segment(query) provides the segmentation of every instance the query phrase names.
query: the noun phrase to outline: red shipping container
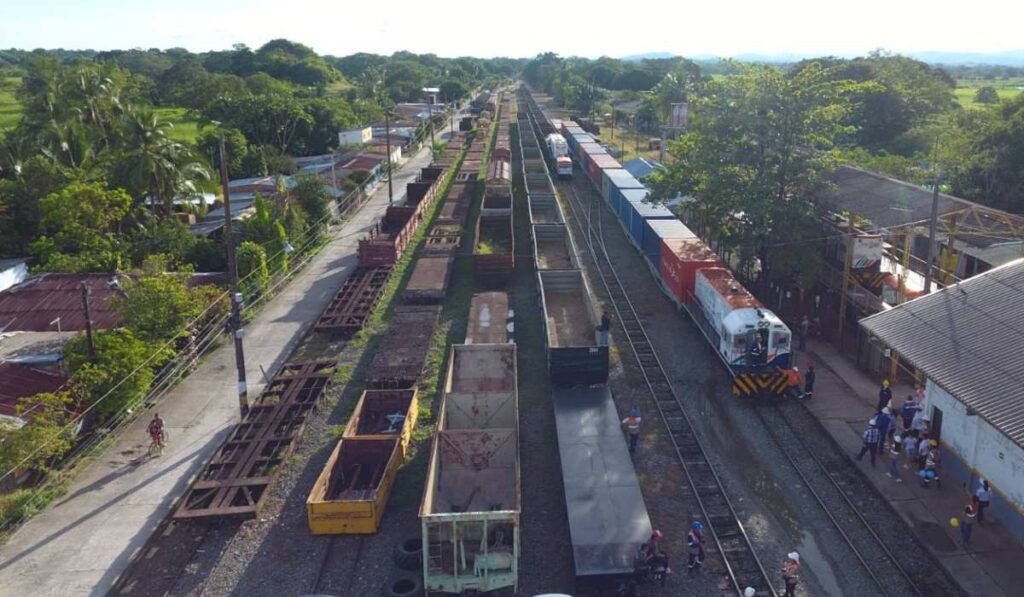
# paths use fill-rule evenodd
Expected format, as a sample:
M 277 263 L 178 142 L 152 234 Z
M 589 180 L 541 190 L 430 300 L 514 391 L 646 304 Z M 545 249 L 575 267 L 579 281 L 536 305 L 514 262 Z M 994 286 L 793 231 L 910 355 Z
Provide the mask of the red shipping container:
M 694 299 L 695 274 L 701 269 L 712 267 L 721 267 L 721 263 L 714 252 L 698 239 L 666 239 L 662 241 L 659 272 L 664 283 L 679 302 L 690 304 Z

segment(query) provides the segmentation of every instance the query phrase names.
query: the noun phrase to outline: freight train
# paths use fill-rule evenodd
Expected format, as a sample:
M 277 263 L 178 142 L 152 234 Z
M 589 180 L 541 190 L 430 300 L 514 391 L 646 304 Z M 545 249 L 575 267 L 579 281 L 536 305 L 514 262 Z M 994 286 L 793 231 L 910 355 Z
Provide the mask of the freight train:
M 772 371 L 792 366 L 791 332 L 784 322 L 743 287 L 713 251 L 708 247 L 666 207 L 650 201 L 649 191 L 600 145 L 594 137 L 570 119 L 554 123 L 540 110 L 532 96 L 528 93 L 523 95 L 530 102 L 538 133 L 556 130 L 566 139 L 570 156 L 600 196 L 608 203 L 632 244 L 640 251 L 663 291 L 693 319 L 714 349 L 735 375 Z M 553 162 L 555 156 L 548 152 L 547 158 Z

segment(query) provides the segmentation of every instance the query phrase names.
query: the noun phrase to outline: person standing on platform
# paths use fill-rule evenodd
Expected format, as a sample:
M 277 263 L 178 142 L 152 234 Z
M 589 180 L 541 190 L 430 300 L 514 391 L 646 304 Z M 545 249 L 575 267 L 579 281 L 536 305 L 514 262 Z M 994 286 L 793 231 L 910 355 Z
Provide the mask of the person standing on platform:
M 813 362 L 807 360 L 806 367 L 807 365 L 807 370 L 804 376 L 804 400 L 810 400 L 813 396 L 814 386 L 816 374 Z
M 886 447 L 890 429 L 894 423 L 892 418 L 890 409 L 887 407 L 882 409 L 882 412 L 876 415 L 876 423 L 879 433 L 879 452 L 881 456 L 886 448 Z
M 900 414 L 902 419 L 903 427 L 904 432 L 908 431 L 912 428 L 914 417 L 920 409 L 920 407 L 913 395 L 908 395 L 901 408 Z
M 628 416 L 622 420 L 622 425 L 627 433 L 629 450 L 630 454 L 634 454 L 638 444 L 641 422 L 642 421 L 638 407 L 633 407 L 630 411 Z
M 607 311 L 602 311 L 602 315 L 600 320 L 599 331 L 600 336 L 599 345 L 602 346 L 609 346 L 609 337 L 611 322 L 611 317 Z
M 892 391 L 890 387 L 890 383 L 888 379 L 883 379 L 878 394 L 878 401 L 876 411 L 876 413 L 881 413 L 884 408 L 890 405 L 892 398 Z
M 981 478 L 980 485 L 975 494 L 978 506 L 977 511 L 977 521 L 979 526 L 983 526 L 985 510 L 989 507 L 992 497 L 992 490 L 987 480 Z
M 871 466 L 875 466 L 876 457 L 879 441 L 879 431 L 876 425 L 876 421 L 873 417 L 870 422 L 868 427 L 863 434 L 863 445 L 856 459 L 860 461 L 865 453 L 870 453 Z
M 897 483 L 902 483 L 902 480 L 899 474 L 898 467 L 898 463 L 902 448 L 901 443 L 902 438 L 900 436 L 896 436 L 892 443 L 890 453 L 890 468 L 887 474 L 891 478 L 895 479 Z

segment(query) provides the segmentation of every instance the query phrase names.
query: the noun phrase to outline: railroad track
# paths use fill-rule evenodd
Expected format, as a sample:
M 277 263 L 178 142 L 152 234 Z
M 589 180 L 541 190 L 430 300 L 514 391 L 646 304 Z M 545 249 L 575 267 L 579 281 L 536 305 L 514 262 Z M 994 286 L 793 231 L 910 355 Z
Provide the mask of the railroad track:
M 740 595 L 746 587 L 753 587 L 759 595 L 778 595 L 755 551 L 748 535 L 733 507 L 713 466 L 695 433 L 694 428 L 679 399 L 613 266 L 604 244 L 600 219 L 602 210 L 598 208 L 595 222 L 592 196 L 589 205 L 585 204 L 571 184 L 561 184 L 566 193 L 574 225 L 586 243 L 601 280 L 667 430 L 678 458 L 685 470 L 691 489 L 696 497 L 701 514 L 724 564 L 725 574 L 718 588 L 723 595 Z
M 930 556 L 926 548 L 920 544 L 900 517 L 874 488 L 870 486 L 848 456 L 828 435 L 804 404 L 793 402 L 780 402 L 768 408 L 756 408 L 759 417 L 821 508 L 827 515 L 855 556 L 878 587 L 879 594 L 898 596 L 958 595 L 964 592 Z M 903 476 L 909 476 L 908 482 L 917 482 L 917 476 L 901 469 Z M 881 467 L 887 465 L 886 457 L 879 457 Z M 907 556 L 921 553 L 921 558 Z

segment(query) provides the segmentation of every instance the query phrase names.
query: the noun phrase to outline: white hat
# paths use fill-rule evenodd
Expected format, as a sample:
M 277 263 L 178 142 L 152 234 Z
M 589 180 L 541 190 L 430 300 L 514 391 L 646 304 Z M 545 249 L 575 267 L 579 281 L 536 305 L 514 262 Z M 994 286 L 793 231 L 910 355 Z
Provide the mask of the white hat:
M 796 366 L 795 365 L 792 369 L 794 370 L 792 371 L 799 372 L 799 368 Z
M 891 414 L 891 410 L 889 407 L 885 407 L 882 412 L 885 414 Z
M 795 552 L 791 552 L 787 555 L 788 559 L 793 560 L 799 562 L 800 558 L 798 552 L 793 551 Z
M 755 597 L 756 593 L 755 589 L 751 587 L 747 587 L 744 591 L 744 597 Z

